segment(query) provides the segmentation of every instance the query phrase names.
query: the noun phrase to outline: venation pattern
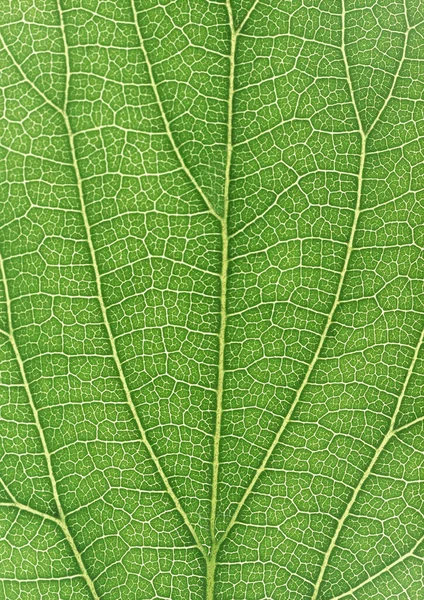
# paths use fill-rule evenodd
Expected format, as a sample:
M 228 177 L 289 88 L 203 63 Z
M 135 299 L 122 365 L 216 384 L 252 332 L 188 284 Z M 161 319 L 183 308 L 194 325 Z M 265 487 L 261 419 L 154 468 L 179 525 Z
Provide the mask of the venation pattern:
M 420 0 L 4 0 L 0 13 L 1 164 L 0 249 L 0 600 L 421 600 L 424 592 L 423 450 L 424 318 L 424 5 Z

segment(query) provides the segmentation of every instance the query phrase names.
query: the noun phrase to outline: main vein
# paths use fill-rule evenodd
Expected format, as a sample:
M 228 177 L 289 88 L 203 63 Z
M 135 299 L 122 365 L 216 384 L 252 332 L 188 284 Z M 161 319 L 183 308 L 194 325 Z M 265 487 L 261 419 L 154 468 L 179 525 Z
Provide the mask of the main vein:
M 86 235 L 94 271 L 98 300 L 113 356 L 126 398 L 142 439 L 163 481 L 167 491 L 193 537 L 207 564 L 207 600 L 214 599 L 215 571 L 218 550 L 236 522 L 242 508 L 264 470 L 291 418 L 319 358 L 339 303 L 352 252 L 360 211 L 367 138 L 386 106 L 392 94 L 406 51 L 406 34 L 403 54 L 388 97 L 368 131 L 363 130 L 359 113 L 355 100 L 344 43 L 344 18 L 345 10 L 343 1 L 343 37 L 342 52 L 352 101 L 358 123 L 361 145 L 358 174 L 357 195 L 352 225 L 344 262 L 334 300 L 315 353 L 293 402 L 264 458 L 247 488 L 222 536 L 216 540 L 216 524 L 219 474 L 219 460 L 225 368 L 225 343 L 227 319 L 228 239 L 228 212 L 233 144 L 232 140 L 236 38 L 257 2 L 255 2 L 239 28 L 235 29 L 230 0 L 226 0 L 231 34 L 227 137 L 223 217 L 219 215 L 187 167 L 174 140 L 159 94 L 138 22 L 135 0 L 131 0 L 135 25 L 155 96 L 168 137 L 182 168 L 207 205 L 211 213 L 220 220 L 222 229 L 222 258 L 220 303 L 221 307 L 219 338 L 219 353 L 215 431 L 214 435 L 210 530 L 212 543 L 211 552 L 207 553 L 188 517 L 175 494 L 147 437 L 132 399 L 117 350 L 101 288 L 101 280 L 85 204 L 83 185 L 75 147 L 75 137 L 67 112 L 70 74 L 69 55 L 62 11 L 59 0 L 58 5 L 65 50 L 66 68 L 66 86 L 64 110 L 51 101 L 29 80 L 6 46 L 6 50 L 25 80 L 45 101 L 62 115 L 68 135 Z M 6 299 L 10 332 L 9 337 L 19 366 L 46 458 L 48 471 L 59 516 L 58 520 L 71 546 L 83 575 L 95 600 L 99 598 L 69 531 L 61 504 L 51 464 L 51 459 L 26 377 L 23 363 L 13 334 L 10 303 L 3 263 L 0 255 L 0 267 L 6 290 Z M 330 556 L 335 546 L 342 527 L 364 482 L 370 474 L 381 452 L 394 432 L 394 427 L 424 336 L 423 331 L 417 346 L 391 421 L 389 429 L 354 492 L 339 523 L 325 556 L 311 600 L 316 600 Z
M 6 305 L 9 339 L 12 346 L 19 369 L 22 381 L 28 400 L 41 443 L 46 462 L 48 474 L 50 481 L 57 512 L 59 517 L 56 521 L 60 526 L 66 539 L 70 546 L 74 555 L 82 575 L 94 599 L 95 600 L 100 600 L 93 582 L 88 573 L 80 553 L 71 534 L 66 521 L 66 516 L 61 503 L 57 488 L 57 485 L 51 461 L 51 457 L 42 426 L 41 425 L 37 408 L 33 399 L 32 394 L 26 374 L 24 363 L 17 344 L 13 326 L 11 303 L 8 285 L 2 256 L 0 254 L 0 272 L 4 285 L 4 289 Z M 21 508 L 21 504 L 16 502 L 16 507 Z M 36 515 L 39 511 L 33 511 Z
M 246 490 L 238 504 L 228 525 L 221 537 L 218 544 L 220 546 L 226 538 L 236 522 L 241 510 L 261 475 L 264 471 L 270 458 L 279 442 L 292 416 L 320 356 L 337 308 L 339 304 L 344 283 L 353 248 L 353 244 L 360 213 L 360 204 L 364 165 L 365 159 L 365 136 L 361 130 L 361 150 L 358 177 L 358 187 L 356 203 L 351 231 L 344 262 L 333 303 L 314 355 L 289 410 L 286 415 L 274 439 Z
M 234 94 L 235 58 L 237 36 L 234 26 L 234 20 L 230 0 L 226 0 L 231 36 L 229 75 L 229 85 L 227 127 L 227 151 L 225 173 L 223 217 L 221 222 L 222 232 L 222 255 L 221 288 L 220 300 L 221 306 L 219 340 L 218 383 L 217 387 L 216 416 L 213 450 L 213 461 L 210 528 L 211 538 L 211 552 L 208 560 L 207 577 L 207 600 L 212 600 L 214 596 L 216 558 L 218 547 L 216 536 L 216 522 L 218 495 L 220 443 L 221 433 L 225 370 L 225 352 L 227 317 L 228 260 L 228 248 L 229 244 L 228 233 L 228 216 L 233 145 L 233 116 Z
M 392 94 L 399 74 L 402 63 L 406 55 L 406 44 L 410 26 L 408 25 L 403 52 L 387 98 L 367 132 L 364 130 L 355 98 L 345 46 L 345 7 L 343 1 L 342 18 L 342 53 L 350 95 L 356 118 L 361 142 L 359 164 L 357 178 L 357 194 L 352 225 L 344 262 L 333 303 L 314 355 L 300 386 L 297 391 L 294 400 L 279 429 L 273 441 L 236 508 L 224 532 L 217 543 L 217 551 L 225 540 L 233 527 L 247 499 L 250 495 L 261 475 L 265 470 L 269 460 L 289 423 L 318 360 L 320 356 L 336 311 L 340 302 L 343 287 L 354 246 L 354 241 L 361 211 L 361 203 L 367 139 L 387 105 Z

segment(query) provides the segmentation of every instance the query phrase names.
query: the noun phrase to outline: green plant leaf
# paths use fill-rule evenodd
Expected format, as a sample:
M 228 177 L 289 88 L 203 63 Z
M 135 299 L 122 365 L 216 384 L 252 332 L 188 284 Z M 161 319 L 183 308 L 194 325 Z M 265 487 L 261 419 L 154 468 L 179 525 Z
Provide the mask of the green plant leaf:
M 424 596 L 423 445 L 424 321 L 424 3 L 418 0 L 5 0 L 0 17 L 1 116 L 0 295 L 0 599 L 10 600 L 421 600 Z

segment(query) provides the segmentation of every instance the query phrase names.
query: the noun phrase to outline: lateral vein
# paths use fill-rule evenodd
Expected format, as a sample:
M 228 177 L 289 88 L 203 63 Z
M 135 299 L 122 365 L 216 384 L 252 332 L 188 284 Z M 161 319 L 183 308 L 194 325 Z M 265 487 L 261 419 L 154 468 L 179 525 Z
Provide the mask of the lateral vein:
M 365 137 L 361 135 L 362 140 L 361 145 L 361 155 L 359 168 L 358 189 L 355 211 L 351 232 L 347 247 L 343 268 L 341 272 L 338 286 L 332 306 L 318 344 L 316 351 L 303 380 L 296 394 L 295 398 L 263 460 L 238 504 L 228 525 L 221 537 L 219 542 L 219 546 L 223 543 L 232 528 L 235 524 L 241 510 L 259 478 L 266 468 L 268 462 L 274 450 L 280 441 L 283 434 L 293 414 L 303 392 L 309 381 L 312 372 L 320 356 L 337 308 L 339 304 L 342 290 L 353 248 L 353 242 L 356 231 L 360 213 L 360 204 L 363 173 L 365 154 Z
M 131 5 L 134 23 L 136 29 L 139 42 L 145 61 L 149 76 L 150 81 L 154 94 L 168 138 L 180 164 L 183 170 L 207 206 L 210 212 L 218 219 L 222 222 L 222 217 L 217 213 L 212 204 L 191 172 L 182 156 L 173 136 L 168 119 L 164 110 L 154 75 L 152 66 L 144 43 L 144 39 L 139 24 L 137 10 L 135 4 L 135 0 L 131 0 Z
M 41 442 L 46 462 L 48 474 L 52 488 L 53 496 L 59 518 L 57 521 L 61 528 L 72 550 L 79 567 L 82 575 L 94 599 L 95 600 L 100 600 L 93 582 L 88 573 L 80 553 L 71 534 L 66 522 L 66 516 L 63 509 L 58 492 L 50 455 L 43 429 L 41 425 L 37 408 L 35 404 L 27 377 L 23 361 L 14 335 L 10 295 L 2 256 L 0 254 L 0 271 L 4 284 L 7 318 L 10 342 L 12 346 L 19 369 L 23 384 L 28 400 L 34 420 Z M 9 496 L 12 496 L 9 491 Z
M 371 474 L 376 463 L 388 442 L 392 437 L 395 431 L 395 424 L 411 377 L 424 339 L 424 329 L 421 334 L 417 345 L 415 349 L 413 357 L 402 387 L 396 406 L 391 419 L 389 428 L 380 444 L 377 448 L 372 459 L 363 475 L 357 485 L 348 504 L 339 521 L 324 558 L 311 600 L 316 600 L 331 555 L 337 543 L 338 538 L 346 520 L 350 514 L 352 508 L 365 482 Z
M 342 528 L 364 483 L 372 472 L 373 468 L 385 446 L 395 432 L 394 428 L 399 411 L 423 341 L 424 335 L 424 329 L 416 346 L 411 364 L 406 377 L 386 434 L 377 449 L 365 472 L 359 481 L 343 514 L 339 521 L 323 560 L 317 580 L 314 586 L 314 591 L 311 600 L 316 600 L 318 596 L 325 572 L 332 553 L 336 544 Z M 345 0 L 342 0 L 342 53 L 348 82 L 352 97 L 352 101 L 356 112 L 364 143 L 364 160 L 365 158 L 365 145 L 368 137 L 381 116 L 391 97 L 397 81 L 406 52 L 409 27 L 405 36 L 402 58 L 400 61 L 387 98 L 367 132 L 365 133 L 361 124 L 360 118 L 354 95 L 348 60 L 346 53 L 346 11 Z M 408 20 L 405 7 L 405 18 L 408 26 Z
M 70 76 L 69 53 L 63 17 L 60 0 L 58 0 L 58 7 L 65 50 L 66 66 L 66 85 L 65 108 L 62 112 L 69 139 L 72 158 L 76 179 L 81 208 L 88 245 L 94 271 L 97 295 L 102 316 L 111 348 L 112 354 L 127 401 L 143 442 L 147 449 L 151 459 L 154 463 L 168 493 L 190 532 L 200 552 L 205 556 L 206 552 L 198 537 L 196 532 L 180 502 L 174 492 L 167 476 L 164 471 L 156 454 L 148 439 L 144 428 L 139 417 L 131 395 L 117 350 L 115 340 L 108 317 L 101 287 L 101 279 L 91 234 L 91 228 L 86 210 L 82 179 L 76 152 L 73 130 L 66 110 Z
M 410 551 L 405 554 L 401 556 L 396 560 L 391 563 L 353 588 L 349 589 L 348 591 L 341 594 L 330 599 L 332 600 L 340 600 L 354 593 L 366 585 L 385 573 L 390 571 L 392 568 L 406 560 L 408 558 L 414 556 L 415 551 L 424 540 L 424 536 L 420 537 Z
M 206 558 L 207 554 L 186 514 L 174 492 L 147 437 L 138 415 L 128 387 L 117 351 L 113 334 L 110 325 L 101 289 L 100 274 L 98 267 L 91 235 L 91 227 L 88 220 L 83 193 L 82 179 L 80 173 L 75 148 L 74 135 L 66 109 L 63 109 L 51 101 L 27 76 L 6 45 L 0 32 L 0 39 L 7 53 L 20 73 L 24 81 L 49 105 L 61 115 L 64 121 L 70 145 L 73 166 L 74 168 L 85 230 L 95 276 L 97 295 L 103 319 L 111 347 L 112 353 L 124 391 L 127 401 L 143 442 L 161 477 L 167 491 L 193 538 L 202 555 Z M 67 47 L 62 11 L 59 4 L 58 8 L 60 15 L 61 26 L 65 48 Z M 68 51 L 65 52 L 67 67 L 66 97 L 68 93 L 70 72 L 69 67 Z
M 33 508 L 18 501 L 14 495 L 13 495 L 4 481 L 0 476 L 0 483 L 9 497 L 10 498 L 9 502 L 4 501 L 0 501 L 0 506 L 17 508 L 22 511 L 30 513 L 39 517 L 43 519 L 51 521 L 58 525 L 62 526 L 61 522 L 58 518 Z

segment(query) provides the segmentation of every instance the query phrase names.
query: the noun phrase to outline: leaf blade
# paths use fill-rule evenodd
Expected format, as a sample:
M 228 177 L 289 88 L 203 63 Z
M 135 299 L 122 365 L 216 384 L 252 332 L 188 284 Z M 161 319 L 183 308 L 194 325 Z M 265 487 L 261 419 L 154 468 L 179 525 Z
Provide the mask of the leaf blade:
M 419 89 L 422 24 L 416 9 L 397 0 L 389 6 L 368 7 L 368 3 L 227 2 L 176 3 L 93 3 L 86 7 L 43 0 L 36 8 L 3 15 L 6 190 L 11 193 L 1 217 L 0 241 L 5 271 L 0 297 L 2 372 L 6 440 L 1 466 L 6 486 L 0 493 L 4 510 L 21 510 L 23 530 L 36 518 L 54 524 L 53 495 L 64 507 L 60 524 L 83 578 L 70 568 L 49 583 L 41 569 L 37 578 L 1 582 L 6 595 L 41 594 L 52 600 L 77 597 L 84 577 L 101 600 L 152 598 L 308 598 L 371 597 L 393 585 L 404 600 L 420 594 L 420 441 L 422 437 L 422 278 L 421 101 Z M 33 443 L 18 437 L 29 425 L 14 422 L 10 407 L 22 405 L 9 347 L 8 309 L 21 359 L 57 485 L 56 494 L 46 493 L 46 472 Z M 47 531 L 30 546 L 55 537 Z

